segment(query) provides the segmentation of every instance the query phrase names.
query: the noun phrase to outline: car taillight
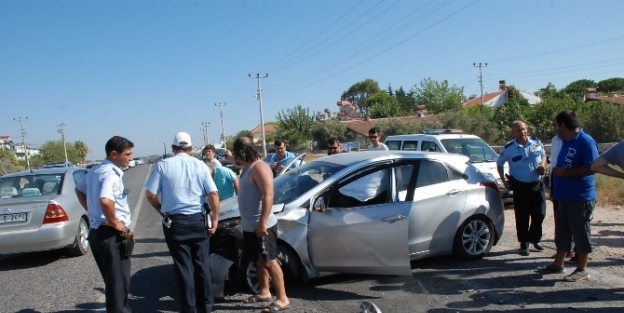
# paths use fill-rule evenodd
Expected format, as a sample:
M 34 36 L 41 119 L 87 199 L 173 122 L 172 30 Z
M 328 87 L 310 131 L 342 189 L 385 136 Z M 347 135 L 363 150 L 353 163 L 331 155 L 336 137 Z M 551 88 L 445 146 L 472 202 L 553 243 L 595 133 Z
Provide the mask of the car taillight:
M 490 187 L 497 191 L 498 193 L 498 187 L 495 182 L 489 181 L 483 181 L 485 182 L 480 182 L 480 185 L 486 187 Z
M 69 219 L 66 213 L 60 205 L 52 203 L 51 203 L 47 205 L 47 206 L 44 219 L 42 224 L 47 224 L 61 222 L 68 221 Z

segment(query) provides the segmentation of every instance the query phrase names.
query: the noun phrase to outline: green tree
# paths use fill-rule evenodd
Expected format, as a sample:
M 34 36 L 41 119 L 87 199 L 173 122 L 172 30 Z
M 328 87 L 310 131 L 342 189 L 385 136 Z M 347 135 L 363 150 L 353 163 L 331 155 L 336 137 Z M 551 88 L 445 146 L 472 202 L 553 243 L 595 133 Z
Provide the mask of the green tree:
M 572 82 L 565 87 L 561 91 L 577 99 L 582 98 L 588 88 L 592 88 L 597 87 L 597 85 L 593 80 L 587 79 L 583 79 Z
M 600 81 L 597 85 L 598 85 L 598 91 L 607 93 L 612 92 L 620 91 L 624 91 L 624 78 L 616 77 L 612 78 L 611 78 Z
M 461 110 L 445 112 L 439 115 L 439 118 L 442 123 L 442 127 L 445 128 L 462 129 L 464 133 L 477 135 L 485 141 L 489 143 L 494 143 L 499 142 L 499 135 L 497 131 L 491 131 L 497 129 L 497 125 L 492 120 L 495 111 L 492 108 L 480 105 L 471 107 Z
M 499 141 L 494 144 L 503 144 L 511 138 L 511 125 L 516 120 L 526 120 L 529 106 L 516 98 L 496 108 L 492 121 L 496 126 L 498 132 L 497 137 Z
M 0 150 L 0 176 L 19 171 L 18 165 L 19 163 L 12 152 L 7 150 Z
M 383 137 L 394 135 L 413 134 L 422 133 L 424 129 L 433 128 L 439 128 L 442 126 L 440 122 L 436 120 L 422 119 L 418 119 L 407 121 L 395 118 L 390 118 L 385 120 L 377 122 L 374 126 L 379 128 L 381 132 Z
M 370 118 L 382 118 L 399 116 L 401 108 L 398 99 L 383 91 L 369 97 L 368 102 L 369 107 L 370 105 Z
M 556 115 L 565 110 L 570 110 L 577 111 L 580 103 L 568 97 L 559 98 L 555 96 L 556 97 L 545 97 L 540 104 L 537 104 L 527 110 L 525 118 L 528 124 L 530 134 L 539 138 L 547 142 L 554 135 L 552 125 L 552 121 Z
M 89 151 L 89 149 L 85 142 L 79 140 L 75 142 L 74 143 L 73 145 L 78 157 L 80 161 L 79 163 L 84 163 L 87 155 L 88 155 Z
M 278 131 L 278 135 L 288 142 L 290 147 L 296 150 L 307 148 L 307 143 L 312 137 L 311 132 L 315 122 L 314 114 L 310 112 L 308 108 L 305 108 L 300 105 L 298 105 L 293 108 L 282 110 L 276 115 L 276 118 L 279 123 Z
M 624 137 L 624 107 L 603 102 L 597 102 L 592 102 L 592 108 L 585 113 L 583 118 L 581 119 L 584 130 L 594 138 L 598 142 L 614 142 L 622 140 Z
M 348 130 L 345 124 L 337 120 L 323 120 L 315 123 L 312 129 L 312 137 L 315 144 L 315 149 L 326 149 L 328 140 L 333 137 L 338 138 L 342 142 L 349 141 Z
M 56 141 L 46 141 L 40 148 L 40 153 L 37 158 L 33 156 L 32 162 L 36 162 L 40 159 L 43 163 L 60 162 L 65 161 L 65 155 L 62 140 Z M 81 159 L 78 152 L 73 144 L 66 145 L 67 151 L 67 160 L 73 163 L 77 164 L 81 162 Z
M 402 86 L 394 92 L 394 96 L 399 103 L 400 107 L 400 116 L 406 116 L 416 114 L 417 110 L 416 100 L 412 91 L 408 92 L 405 91 Z
M 412 92 L 414 93 L 417 104 L 422 104 L 426 105 L 427 111 L 436 114 L 447 111 L 461 109 L 466 98 L 463 93 L 463 87 L 449 86 L 447 79 L 440 82 L 427 77 L 421 81 L 419 85 L 414 86 Z
M 367 79 L 351 86 L 348 90 L 343 92 L 341 98 L 345 99 L 355 105 L 358 111 L 365 116 L 369 116 L 369 110 L 370 108 L 367 102 L 368 98 L 373 95 L 381 91 L 378 82 L 372 79 Z
M 560 98 L 562 97 L 562 93 L 555 87 L 555 85 L 550 82 L 549 82 L 546 87 L 542 88 L 540 88 L 537 95 L 541 98 L 543 99 Z

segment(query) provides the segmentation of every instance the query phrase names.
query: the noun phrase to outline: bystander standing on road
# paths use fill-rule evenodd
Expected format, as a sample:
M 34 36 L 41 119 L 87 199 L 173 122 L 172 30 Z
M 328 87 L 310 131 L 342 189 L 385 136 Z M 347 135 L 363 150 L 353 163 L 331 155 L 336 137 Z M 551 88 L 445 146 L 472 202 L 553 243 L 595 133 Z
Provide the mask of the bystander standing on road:
M 277 139 L 274 143 L 275 148 L 276 152 L 270 156 L 267 162 L 272 170 L 274 176 L 276 176 L 283 168 L 286 165 L 294 158 L 297 156 L 293 153 L 287 150 L 287 146 L 285 142 L 281 139 Z M 292 169 L 300 164 L 292 164 L 291 167 Z
M 171 148 L 175 156 L 159 161 L 145 184 L 147 200 L 163 218 L 163 231 L 168 248 L 173 259 L 182 305 L 181 313 L 210 313 L 213 309 L 214 301 L 211 285 L 210 258 L 209 254 L 210 246 L 209 235 L 214 234 L 218 222 L 219 210 L 219 203 L 217 189 L 211 177 L 208 167 L 201 161 L 191 156 L 192 144 L 190 134 L 184 132 L 180 132 L 175 135 Z M 212 228 L 207 229 L 205 225 L 203 205 L 207 200 L 212 213 Z M 162 203 L 158 201 L 158 195 L 161 195 Z
M 576 248 L 576 270 L 571 274 L 565 277 L 565 281 L 576 281 L 588 279 L 590 274 L 586 271 L 589 255 L 592 251 L 591 240 L 591 227 L 590 223 L 595 206 L 596 194 L 594 175 L 590 167 L 598 157 L 597 145 L 593 138 L 582 130 L 575 113 L 571 111 L 563 111 L 557 115 L 555 119 L 559 134 L 563 141 L 553 173 L 554 192 L 558 201 L 557 215 L 555 219 L 556 225 L 555 243 L 557 248 L 557 253 L 552 264 L 538 268 L 538 272 L 545 274 L 554 273 L 563 273 L 565 269 L 563 264 L 566 256 L 572 247 L 572 238 Z
M 528 129 L 525 122 L 517 120 L 512 123 L 512 133 L 515 138 L 506 144 L 502 150 L 497 161 L 497 171 L 506 188 L 513 190 L 513 200 L 516 223 L 517 238 L 520 244 L 520 254 L 526 256 L 530 255 L 529 244 L 532 243 L 535 249 L 540 251 L 545 250 L 541 243 L 542 235 L 542 225 L 546 212 L 545 186 L 542 180 L 547 164 L 547 160 L 544 148 L 539 139 L 528 136 Z M 504 177 L 504 163 L 509 163 L 510 176 Z
M 128 313 L 132 312 L 128 304 L 128 296 L 130 288 L 131 266 L 130 258 L 122 250 L 123 233 L 128 233 L 131 220 L 131 214 L 128 203 L 128 192 L 123 183 L 123 168 L 127 168 L 132 158 L 134 144 L 124 137 L 114 136 L 105 143 L 106 161 L 90 170 L 76 187 L 76 194 L 81 205 L 87 210 L 91 229 L 88 238 L 94 258 L 104 281 L 105 287 L 106 313 Z
M 596 173 L 600 173 L 609 176 L 624 179 L 624 141 L 621 141 L 609 149 L 601 155 L 596 160 L 591 166 L 591 170 Z M 619 171 L 612 168 L 608 165 L 614 165 L 619 167 L 621 169 Z
M 210 144 L 205 146 L 202 150 L 202 155 L 204 159 L 204 161 L 207 165 L 211 165 L 216 168 L 217 167 L 222 167 L 222 165 L 220 161 L 216 159 L 216 148 L 212 145 Z
M 226 167 L 214 167 L 209 164 L 208 167 L 214 182 L 218 190 L 219 197 L 219 201 L 231 198 L 238 194 L 238 187 L 239 183 L 237 175 L 230 169 Z
M 556 214 L 558 206 L 558 202 L 554 193 L 552 174 L 553 170 L 556 166 L 558 156 L 562 146 L 563 142 L 559 134 L 558 135 L 559 130 L 557 124 L 554 119 L 552 122 L 553 129 L 555 133 L 551 141 L 550 159 L 549 170 L 549 177 L 550 197 L 553 204 L 553 216 L 555 220 L 556 220 Z M 576 258 L 573 247 L 566 256 L 567 257 L 571 258 L 571 261 L 575 262 Z M 557 253 L 555 253 L 551 258 L 555 258 Z M 556 221 L 554 225 L 556 226 Z
M 379 129 L 375 127 L 374 127 L 370 129 L 368 133 L 368 137 L 371 141 L 371 144 L 367 147 L 367 151 L 378 150 L 388 151 L 390 149 L 385 144 L 381 142 L 381 134 Z
M 339 140 L 337 138 L 333 137 L 329 139 L 327 145 L 328 149 L 327 154 L 329 155 L 342 153 L 342 147 Z
M 233 154 L 237 163 L 243 166 L 239 187 L 238 201 L 243 229 L 244 247 L 244 252 L 247 258 L 257 263 L 259 290 L 258 294 L 250 297 L 243 302 L 248 303 L 265 303 L 270 304 L 261 312 L 272 312 L 284 310 L 289 307 L 290 303 L 285 290 L 283 273 L 277 259 L 277 219 L 271 211 L 274 197 L 273 178 L 270 167 L 265 163 L 261 161 L 260 155 L 252 144 L 247 143 L 244 139 L 238 138 L 233 145 Z M 276 298 L 273 302 L 269 287 L 269 278 L 275 289 Z

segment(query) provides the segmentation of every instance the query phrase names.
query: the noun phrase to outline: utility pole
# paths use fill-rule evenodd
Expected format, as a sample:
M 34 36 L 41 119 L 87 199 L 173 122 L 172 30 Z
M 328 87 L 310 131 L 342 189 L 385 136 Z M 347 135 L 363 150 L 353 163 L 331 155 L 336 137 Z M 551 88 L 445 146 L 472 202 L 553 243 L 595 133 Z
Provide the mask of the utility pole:
M 226 104 L 225 102 L 223 103 L 215 103 L 215 106 L 219 106 L 220 108 L 221 127 L 221 141 L 222 145 L 225 145 L 226 140 L 225 139 L 224 123 L 223 112 L 223 106 L 227 105 Z
M 209 140 L 208 133 L 208 128 L 210 124 L 210 122 L 202 122 L 202 126 L 201 130 L 203 134 L 204 142 L 204 146 L 208 145 Z
M 249 77 L 257 79 L 257 84 L 258 88 L 256 96 L 258 98 L 260 107 L 260 116 L 261 120 L 262 136 L 263 156 L 265 157 L 267 156 L 266 141 L 266 137 L 264 124 L 263 111 L 262 94 L 261 83 L 261 79 L 266 78 L 268 77 L 268 73 L 263 76 L 259 76 L 261 75 L 257 73 L 255 77 L 251 76 L 251 74 L 248 74 Z
M 25 153 L 25 158 L 28 170 L 32 172 L 29 161 L 29 155 L 28 157 L 29 152 L 25 142 L 26 140 L 26 136 L 27 132 L 25 130 L 23 126 L 23 122 L 27 120 L 29 118 L 27 117 L 24 118 L 20 117 L 18 118 L 13 118 L 13 120 L 18 121 L 20 124 L 20 130 L 22 138 L 22 142 Z
M 484 103 L 483 83 L 482 71 L 482 67 L 487 67 L 487 63 L 473 63 L 473 67 L 478 67 L 479 69 L 479 79 L 481 95 L 481 105 L 485 104 Z
M 68 160 L 66 144 L 64 127 L 67 125 L 65 123 L 61 123 L 57 126 L 59 126 L 59 130 L 58 131 L 62 136 L 62 140 L 64 152 L 65 160 L 65 165 L 69 164 L 68 163 Z

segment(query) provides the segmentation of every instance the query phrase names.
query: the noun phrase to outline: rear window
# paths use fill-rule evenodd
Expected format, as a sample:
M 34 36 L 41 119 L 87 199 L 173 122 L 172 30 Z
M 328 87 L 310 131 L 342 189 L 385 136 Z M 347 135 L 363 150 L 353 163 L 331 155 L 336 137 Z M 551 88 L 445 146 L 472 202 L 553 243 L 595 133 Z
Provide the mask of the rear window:
M 388 147 L 389 150 L 400 150 L 401 146 L 401 141 L 386 141 L 385 143 Z
M 47 174 L 45 175 L 35 175 L 0 178 L 0 198 L 32 197 L 47 195 L 59 194 L 62 182 L 62 174 Z

